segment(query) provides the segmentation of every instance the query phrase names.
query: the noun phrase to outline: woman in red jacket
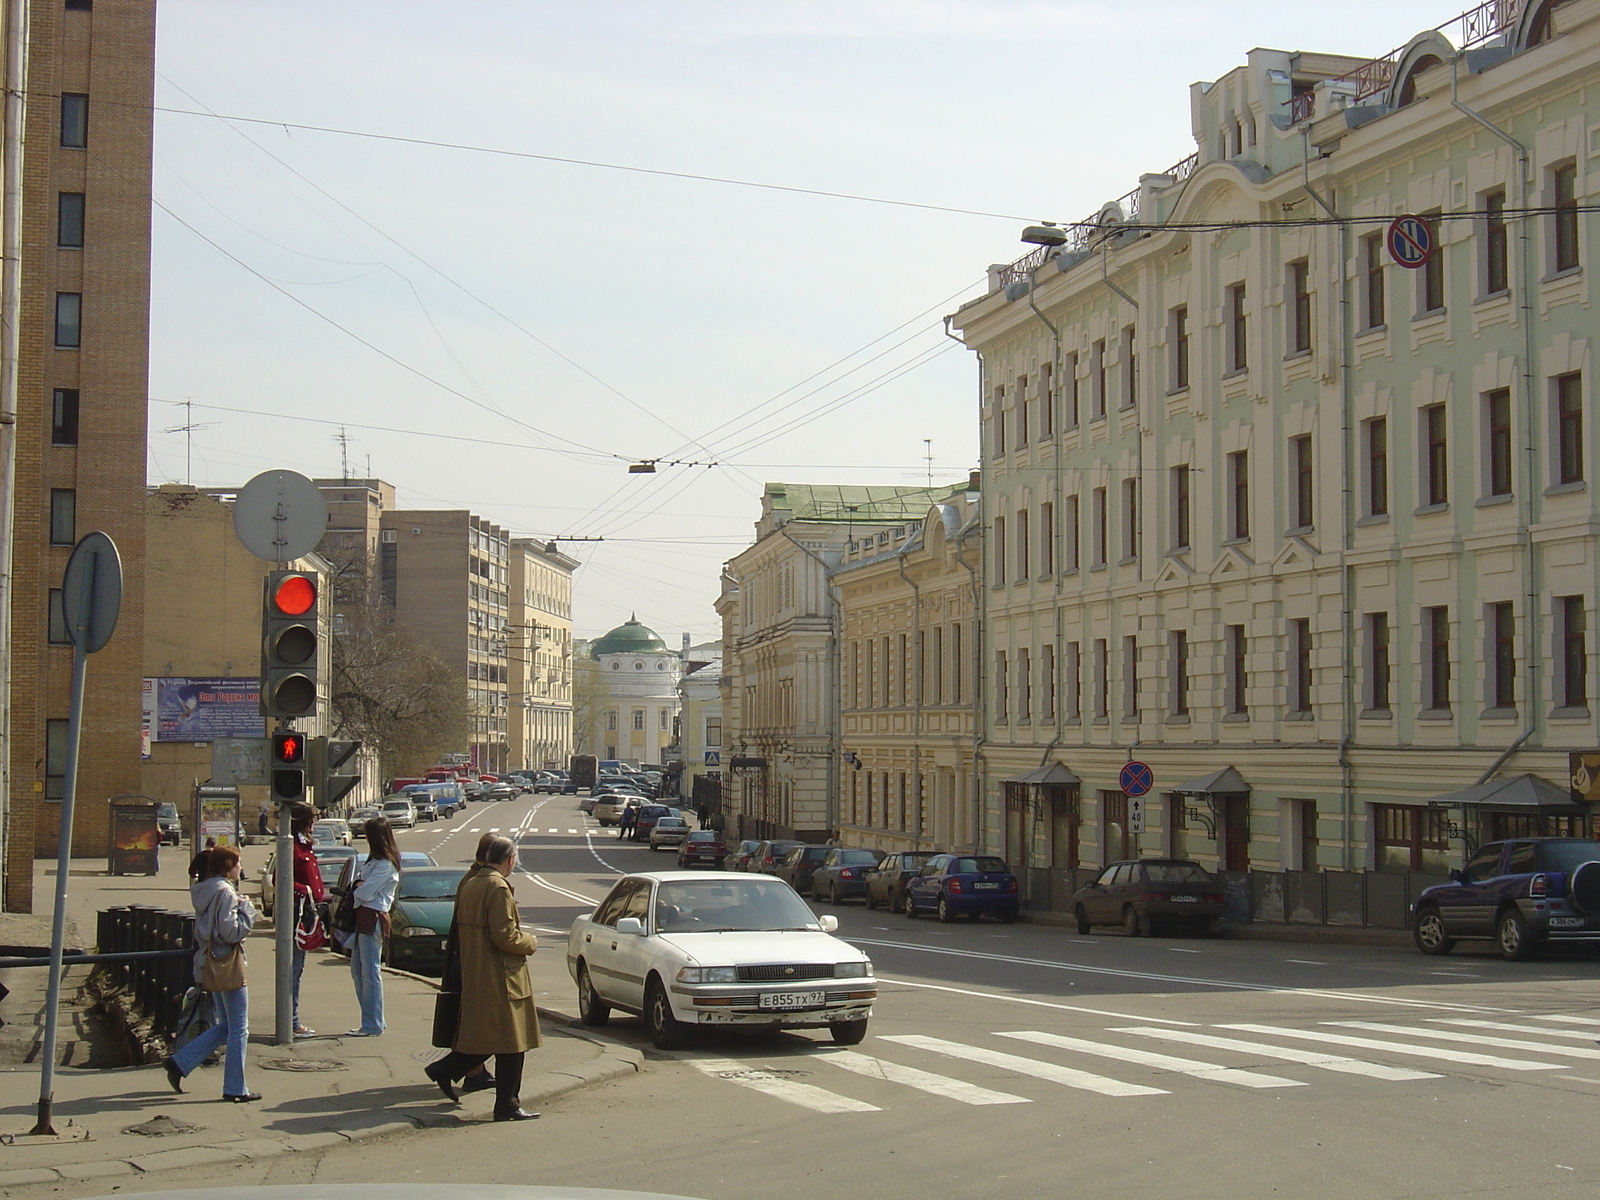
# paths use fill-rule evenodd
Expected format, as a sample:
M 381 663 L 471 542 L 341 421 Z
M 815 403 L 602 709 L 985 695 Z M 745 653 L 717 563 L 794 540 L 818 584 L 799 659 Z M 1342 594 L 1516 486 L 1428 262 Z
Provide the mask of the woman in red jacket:
M 310 835 L 317 814 L 309 805 L 297 803 L 291 807 L 291 825 L 294 847 L 293 870 L 295 902 L 288 912 L 277 918 L 297 921 L 305 898 L 313 905 L 320 904 L 326 895 Z M 301 947 L 297 935 L 293 956 L 293 1025 L 295 1036 L 309 1036 L 315 1031 L 302 1025 L 299 1015 L 299 999 L 301 979 L 308 951 Z

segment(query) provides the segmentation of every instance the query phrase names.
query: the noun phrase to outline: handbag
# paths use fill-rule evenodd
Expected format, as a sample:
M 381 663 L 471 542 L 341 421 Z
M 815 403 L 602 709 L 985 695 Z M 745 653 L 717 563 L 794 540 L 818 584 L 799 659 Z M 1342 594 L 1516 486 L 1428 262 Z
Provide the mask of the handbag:
M 347 891 L 341 894 L 331 911 L 330 916 L 334 930 L 341 934 L 353 934 L 356 930 L 356 911 L 354 903 L 354 893 L 360 881 L 360 872 L 357 871 Z
M 294 934 L 296 948 L 306 952 L 321 949 L 327 942 L 327 932 L 318 909 L 308 893 L 296 893 L 296 920 Z
M 214 943 L 206 939 L 201 943 L 205 954 L 201 982 L 202 989 L 209 992 L 234 991 L 245 987 L 245 961 L 242 943 L 233 943 L 222 957 L 217 957 L 213 951 Z
M 461 975 L 457 944 L 458 923 L 453 910 L 452 921 L 448 936 L 439 992 L 435 999 L 431 1043 L 435 1048 L 452 1049 L 458 1031 L 461 1005 Z

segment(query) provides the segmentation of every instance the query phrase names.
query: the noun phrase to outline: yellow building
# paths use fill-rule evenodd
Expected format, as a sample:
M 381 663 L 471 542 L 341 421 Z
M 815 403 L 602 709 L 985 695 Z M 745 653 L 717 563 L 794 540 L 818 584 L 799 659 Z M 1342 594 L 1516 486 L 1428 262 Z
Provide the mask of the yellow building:
M 573 640 L 571 618 L 572 574 L 579 563 L 559 550 L 554 542 L 513 538 L 510 555 L 509 708 L 510 765 L 527 769 L 564 768 L 573 752 Z

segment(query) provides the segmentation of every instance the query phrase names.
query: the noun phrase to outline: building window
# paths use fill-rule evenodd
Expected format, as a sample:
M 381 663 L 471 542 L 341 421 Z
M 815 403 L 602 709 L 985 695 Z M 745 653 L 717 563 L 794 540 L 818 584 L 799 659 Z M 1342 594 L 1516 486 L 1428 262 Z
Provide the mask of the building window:
M 1436 248 L 1420 270 L 1420 313 L 1429 314 L 1442 311 L 1445 306 L 1444 256 L 1442 247 L 1439 243 L 1440 231 L 1439 212 L 1422 214 L 1422 219 L 1428 226 Z
M 1094 702 L 1094 716 L 1098 719 L 1107 719 L 1109 710 L 1109 647 L 1107 639 L 1095 639 L 1093 651 L 1094 657 L 1093 665 L 1095 697 Z
M 705 719 L 704 745 L 709 748 L 716 748 L 722 745 L 722 722 L 720 716 Z
M 79 389 L 58 388 L 53 390 L 51 440 L 53 445 L 74 446 L 79 442 Z
M 1246 287 L 1244 283 L 1238 283 L 1228 287 L 1229 355 L 1228 360 L 1230 372 L 1240 372 L 1246 370 L 1248 365 L 1248 343 L 1246 305 Z
M 1448 606 L 1425 608 L 1423 621 L 1426 653 L 1425 668 L 1426 694 L 1424 698 L 1426 708 L 1448 713 L 1451 707 L 1450 692 L 1451 674 Z
M 82 248 L 84 244 L 85 198 L 84 193 L 72 192 L 60 192 L 58 196 L 58 229 L 57 246 L 61 248 Z
M 1373 234 L 1362 239 L 1364 272 L 1363 276 L 1364 286 L 1365 328 L 1372 329 L 1383 327 L 1386 320 L 1383 234 Z
M 1488 496 L 1509 496 L 1512 491 L 1512 462 L 1513 458 L 1510 389 L 1498 389 L 1485 396 L 1485 420 L 1487 439 Z
M 1244 624 L 1227 626 L 1228 670 L 1226 684 L 1227 712 L 1236 715 L 1244 715 L 1248 713 L 1247 698 L 1247 642 Z
M 50 545 L 72 546 L 76 542 L 75 523 L 76 493 L 74 489 L 51 489 L 50 494 L 49 534 Z
M 49 644 L 58 645 L 71 644 L 64 608 L 62 588 L 49 589 L 47 627 L 47 640 Z
M 1560 272 L 1577 268 L 1580 264 L 1578 211 L 1576 192 L 1576 165 L 1570 162 L 1554 168 L 1551 172 L 1553 256 L 1554 271 Z
M 1056 697 L 1057 679 L 1055 649 L 1054 644 L 1045 644 L 1041 649 L 1041 719 L 1046 722 L 1054 722 L 1056 715 Z
M 1053 575 L 1055 570 L 1055 542 L 1056 536 L 1054 512 L 1054 504 L 1049 501 L 1040 504 L 1039 517 L 1039 543 L 1041 576 L 1048 577 Z
M 993 556 L 994 582 L 997 586 L 1006 583 L 1007 555 L 1006 520 L 1005 516 L 995 516 L 993 523 L 994 552 Z
M 1560 626 L 1562 678 L 1559 682 L 1562 707 L 1573 708 L 1587 707 L 1586 613 L 1583 595 L 1557 597 L 1558 615 Z
M 1028 581 L 1031 573 L 1030 554 L 1030 525 L 1028 509 L 1021 509 L 1016 512 L 1015 536 L 1017 560 L 1016 582 Z
M 1005 651 L 996 651 L 995 656 L 994 681 L 995 691 L 995 720 L 998 725 L 1008 723 L 1010 710 L 1008 658 Z
M 1081 699 L 1082 678 L 1081 643 L 1077 641 L 1070 641 L 1066 647 L 1065 680 L 1065 717 L 1071 721 L 1080 721 L 1082 716 Z
M 1391 660 L 1389 619 L 1387 613 L 1372 613 L 1367 615 L 1368 655 L 1368 684 L 1367 707 L 1374 712 L 1389 712 L 1391 707 Z
M 1007 452 L 1006 431 L 1006 415 L 1004 407 L 1005 389 L 1002 385 L 995 389 L 993 414 L 994 442 L 993 452 L 995 458 L 1003 458 Z
M 1092 566 L 1105 567 L 1107 560 L 1107 488 L 1094 488 L 1091 495 L 1092 548 Z
M 1510 709 L 1515 707 L 1515 677 L 1516 663 L 1514 637 L 1515 633 L 1513 607 L 1509 601 L 1487 605 L 1487 621 L 1491 643 L 1490 650 L 1491 676 L 1488 700 L 1492 708 Z
M 1293 513 L 1296 529 L 1311 529 L 1314 525 L 1314 504 L 1312 440 L 1309 434 L 1291 438 L 1291 457 L 1294 473 Z
M 1125 560 L 1133 560 L 1139 558 L 1140 548 L 1140 534 L 1138 494 L 1138 479 L 1134 477 L 1123 481 L 1123 556 Z
M 1191 473 L 1188 464 L 1171 468 L 1171 478 L 1173 545 L 1174 550 L 1187 550 L 1191 544 Z
M 1172 391 L 1188 389 L 1190 372 L 1190 346 L 1187 317 L 1188 313 L 1187 306 L 1178 306 L 1170 310 L 1170 336 L 1172 359 Z
M 1076 494 L 1066 497 L 1066 518 L 1063 539 L 1063 569 L 1067 572 L 1077 572 L 1080 568 L 1080 549 L 1081 541 L 1080 518 L 1080 496 Z
M 45 797 L 47 801 L 60 802 L 64 799 L 68 754 L 68 736 L 69 722 L 64 719 L 47 719 L 45 733 Z
M 1039 367 L 1038 392 L 1040 403 L 1040 437 L 1044 439 L 1053 438 L 1055 430 L 1055 404 L 1053 370 L 1053 363 L 1045 362 Z
M 82 295 L 78 293 L 61 292 L 56 294 L 55 325 L 55 339 L 54 343 L 57 348 L 80 348 L 81 342 Z
M 87 148 L 88 109 L 88 94 L 63 93 L 61 97 L 60 116 L 60 146 L 67 148 Z
M 1136 326 L 1130 325 L 1123 329 L 1121 339 L 1123 393 L 1122 408 L 1133 408 L 1137 403 L 1138 377 L 1136 347 Z
M 1368 515 L 1375 516 L 1387 515 L 1389 510 L 1389 494 L 1387 465 L 1388 455 L 1387 418 L 1377 417 L 1365 422 L 1365 454 Z
M 1080 419 L 1080 399 L 1079 354 L 1073 353 L 1066 358 L 1066 372 L 1065 395 L 1066 403 L 1065 420 L 1066 428 L 1073 429 L 1078 427 Z
M 1249 476 L 1248 451 L 1241 450 L 1228 455 L 1230 492 L 1229 499 L 1229 521 L 1232 540 L 1247 540 L 1250 535 L 1249 508 Z
M 606 730 L 609 732 L 615 732 L 618 728 L 618 714 L 616 710 L 608 710 L 606 714 Z
M 1483 252 L 1483 288 L 1485 295 L 1497 295 L 1508 290 L 1508 240 L 1505 213 L 1506 192 L 1501 188 L 1486 193 L 1483 198 L 1485 217 Z
M 1373 813 L 1378 869 L 1390 871 L 1421 871 L 1428 869 L 1443 873 L 1449 851 L 1447 813 L 1441 810 L 1405 805 L 1373 805 Z
M 1174 631 L 1169 636 L 1169 650 L 1171 661 L 1169 666 L 1171 685 L 1171 714 L 1175 716 L 1188 716 L 1187 631 Z
M 1425 450 L 1424 467 L 1425 503 L 1430 506 L 1445 505 L 1448 501 L 1448 472 L 1445 405 L 1430 405 L 1422 410 L 1422 420 Z
M 1091 393 L 1092 419 L 1103 419 L 1106 415 L 1107 398 L 1106 389 L 1106 344 L 1104 339 L 1099 339 L 1093 343 L 1091 355 Z
M 1016 665 L 1017 719 L 1019 723 L 1030 723 L 1032 716 L 1032 694 L 1031 653 L 1029 648 L 1023 647 L 1017 650 Z
M 1582 389 L 1581 375 L 1576 373 L 1558 377 L 1555 381 L 1556 401 L 1557 481 L 1563 485 L 1584 481 Z
M 1297 713 L 1310 713 L 1312 709 L 1313 679 L 1313 645 L 1310 619 L 1291 620 L 1292 663 L 1290 708 Z
M 963 639 L 962 626 L 958 621 L 951 624 L 951 677 L 952 701 L 959 703 L 965 701 L 964 688 L 964 660 L 962 647 Z
M 1307 260 L 1299 260 L 1288 265 L 1291 300 L 1291 345 L 1293 354 L 1308 353 L 1312 347 L 1312 306 L 1309 288 L 1309 265 Z
M 1123 682 L 1123 715 L 1129 719 L 1137 719 L 1139 712 L 1138 646 L 1136 636 L 1124 636 L 1123 641 L 1122 668 Z
M 632 727 L 634 731 L 643 731 L 645 727 L 645 710 L 641 708 L 636 708 L 632 710 Z
M 1017 378 L 1015 387 L 1016 403 L 1016 447 L 1020 449 L 1027 446 L 1029 433 L 1029 412 L 1030 402 L 1028 388 L 1028 376 L 1022 375 Z

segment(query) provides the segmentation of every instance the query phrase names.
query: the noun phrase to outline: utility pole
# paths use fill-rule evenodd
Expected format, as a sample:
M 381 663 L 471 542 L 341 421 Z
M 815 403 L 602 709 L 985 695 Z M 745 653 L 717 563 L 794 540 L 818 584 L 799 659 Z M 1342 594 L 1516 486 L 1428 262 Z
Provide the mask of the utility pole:
M 192 397 L 178 403 L 186 409 L 185 423 L 175 427 L 169 427 L 165 432 L 172 433 L 181 432 L 186 435 L 186 484 L 193 486 L 192 464 L 193 432 L 210 428 L 205 424 L 195 424 L 192 418 L 193 401 Z

